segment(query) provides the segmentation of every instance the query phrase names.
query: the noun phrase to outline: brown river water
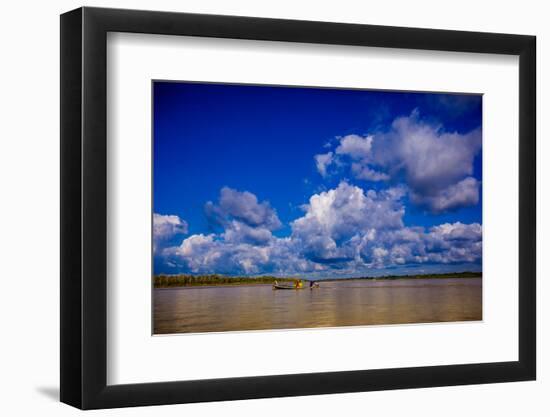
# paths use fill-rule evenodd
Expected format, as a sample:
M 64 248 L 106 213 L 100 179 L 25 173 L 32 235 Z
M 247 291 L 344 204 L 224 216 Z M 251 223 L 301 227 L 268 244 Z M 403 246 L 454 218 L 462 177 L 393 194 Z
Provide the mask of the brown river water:
M 320 282 L 320 288 L 311 290 L 307 288 L 299 290 L 273 290 L 271 285 L 192 287 L 157 289 L 153 290 L 154 314 L 154 334 L 212 332 L 350 326 L 482 320 L 482 278 L 446 278 L 442 279 L 414 279 L 324 282 Z

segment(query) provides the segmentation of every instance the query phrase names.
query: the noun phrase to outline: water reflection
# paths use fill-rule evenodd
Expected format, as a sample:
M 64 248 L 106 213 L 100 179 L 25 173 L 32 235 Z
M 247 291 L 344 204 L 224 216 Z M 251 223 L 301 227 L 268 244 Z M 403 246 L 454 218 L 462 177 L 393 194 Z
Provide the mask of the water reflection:
M 354 281 L 321 283 L 320 289 L 286 290 L 273 291 L 270 285 L 219 287 L 197 287 L 162 289 L 154 289 L 154 334 L 280 329 L 385 324 L 416 323 L 482 320 L 482 291 L 481 278 L 467 279 L 407 279 L 391 281 Z

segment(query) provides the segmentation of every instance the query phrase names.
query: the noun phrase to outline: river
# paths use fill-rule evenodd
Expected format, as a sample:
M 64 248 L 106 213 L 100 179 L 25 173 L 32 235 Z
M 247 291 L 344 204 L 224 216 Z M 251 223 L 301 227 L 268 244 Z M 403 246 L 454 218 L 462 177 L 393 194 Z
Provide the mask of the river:
M 153 290 L 154 316 L 154 334 L 237 331 L 325 327 L 466 321 L 482 320 L 482 278 L 446 278 L 441 279 L 415 279 L 321 282 L 319 289 L 283 290 L 273 290 L 271 285 L 188 287 L 157 289 Z

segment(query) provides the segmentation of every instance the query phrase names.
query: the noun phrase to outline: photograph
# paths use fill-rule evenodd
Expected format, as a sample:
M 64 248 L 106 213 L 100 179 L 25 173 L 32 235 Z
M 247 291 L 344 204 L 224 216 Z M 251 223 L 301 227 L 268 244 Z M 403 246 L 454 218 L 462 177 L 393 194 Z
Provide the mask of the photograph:
M 47 2 L 5 2 L 1 30 L 3 60 L 1 177 L 4 200 L 0 207 L 2 221 L 2 396 L 0 416 L 81 417 L 86 409 L 91 417 L 292 417 L 378 416 L 435 417 L 537 417 L 549 415 L 550 361 L 543 358 L 550 345 L 550 263 L 550 215 L 550 119 L 541 115 L 541 101 L 550 108 L 550 26 L 543 2 L 458 2 L 447 6 L 436 0 L 371 2 L 249 1 L 190 0 L 186 1 L 106 0 Z
M 195 333 L 471 321 L 482 321 L 482 94 L 421 92 L 153 80 L 152 85 L 153 113 L 152 272 L 153 334 Z

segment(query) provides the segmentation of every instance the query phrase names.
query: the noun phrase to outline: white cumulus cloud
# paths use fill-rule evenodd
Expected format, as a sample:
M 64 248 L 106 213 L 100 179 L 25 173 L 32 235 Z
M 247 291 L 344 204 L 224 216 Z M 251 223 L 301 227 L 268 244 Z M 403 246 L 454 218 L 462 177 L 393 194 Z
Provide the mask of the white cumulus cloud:
M 179 216 L 175 215 L 163 215 L 154 213 L 153 218 L 153 232 L 154 236 L 160 238 L 171 237 L 178 234 L 185 234 L 188 230 L 188 226 L 186 221 L 182 220 Z
M 340 143 L 336 149 L 336 154 L 344 155 L 348 155 L 354 159 L 365 159 L 369 157 L 371 153 L 373 138 L 373 136 L 362 137 L 358 135 L 352 134 L 343 137 L 340 139 Z
M 371 190 L 365 194 L 361 188 L 341 182 L 337 188 L 311 196 L 309 203 L 304 207 L 305 215 L 292 223 L 292 237 L 300 241 L 305 252 L 312 258 L 321 261 L 349 259 L 355 256 L 352 239 L 367 233 L 372 229 L 398 228 L 403 227 L 402 218 L 404 214 L 404 207 L 398 201 L 404 195 L 398 190 L 393 190 L 378 192 Z
M 188 231 L 188 226 L 187 222 L 176 215 L 162 215 L 154 212 L 153 217 L 153 251 L 156 252 L 158 248 L 162 243 L 171 239 L 179 235 L 186 234 Z
M 438 213 L 478 204 L 479 182 L 473 178 L 474 160 L 481 148 L 481 129 L 475 129 L 466 133 L 448 132 L 443 126 L 421 120 L 419 112 L 415 110 L 409 116 L 396 118 L 388 130 L 365 136 L 349 135 L 340 138 L 334 154 L 328 159 L 323 159 L 322 170 L 318 169 L 325 176 L 330 164 L 347 164 L 353 176 L 357 179 L 372 181 L 387 181 L 391 179 L 404 182 L 411 191 L 413 203 L 427 208 L 433 212 Z
M 333 159 L 333 152 L 327 152 L 329 153 L 315 155 L 314 157 L 316 164 L 317 169 L 321 176 L 325 177 L 327 174 L 327 170 Z
M 270 230 L 274 230 L 280 227 L 281 223 L 276 212 L 267 201 L 259 202 L 255 194 L 245 191 L 239 191 L 227 187 L 221 189 L 218 205 L 210 201 L 205 204 L 205 212 L 210 221 L 220 225 L 224 225 L 233 220 L 241 222 L 251 227 L 264 227 Z
M 311 196 L 308 203 L 303 206 L 304 214 L 290 223 L 292 233 L 286 237 L 277 237 L 272 234 L 271 228 L 281 223 L 267 202 L 259 202 L 255 194 L 228 189 L 222 190 L 219 203 L 206 205 L 207 215 L 215 214 L 217 225 L 223 228 L 220 232 L 207 234 L 196 234 L 183 239 L 180 244 L 164 248 L 159 254 L 167 264 L 176 266 L 177 270 L 195 273 L 250 274 L 298 274 L 327 276 L 357 274 L 367 275 L 374 269 L 419 264 L 437 264 L 480 263 L 482 253 L 482 228 L 480 224 L 446 223 L 434 226 L 427 230 L 423 227 L 406 227 L 403 222 L 405 211 L 403 200 L 405 193 L 403 187 L 394 187 L 380 191 L 366 190 L 342 181 L 337 187 Z
M 418 193 L 414 191 L 411 194 L 411 201 L 417 205 L 430 207 L 433 212 L 445 212 L 456 208 L 476 205 L 479 200 L 479 181 L 472 177 L 468 177 L 455 184 L 452 184 L 446 188 L 434 191 L 435 195 L 429 195 Z

